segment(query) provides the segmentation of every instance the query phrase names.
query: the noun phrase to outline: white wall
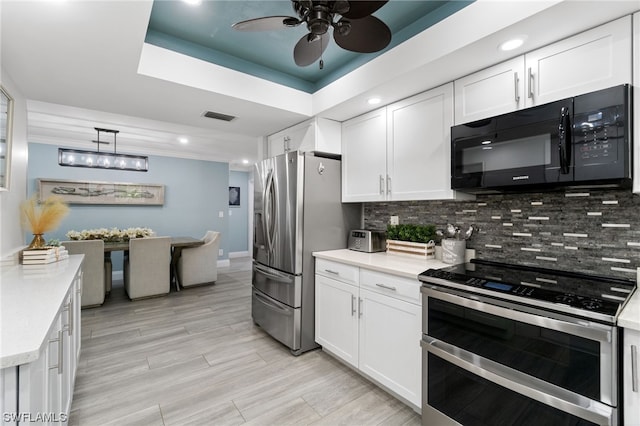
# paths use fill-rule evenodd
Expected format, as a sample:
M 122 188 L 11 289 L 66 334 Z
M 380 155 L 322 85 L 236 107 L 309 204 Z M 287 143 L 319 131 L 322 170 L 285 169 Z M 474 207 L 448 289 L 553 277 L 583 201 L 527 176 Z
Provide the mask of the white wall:
M 19 206 L 26 199 L 27 189 L 27 114 L 26 100 L 14 84 L 10 77 L 4 70 L 0 68 L 0 81 L 5 90 L 14 98 L 13 119 L 13 135 L 11 151 L 9 191 L 0 191 L 0 259 L 15 254 L 25 246 L 24 233 L 21 228 Z

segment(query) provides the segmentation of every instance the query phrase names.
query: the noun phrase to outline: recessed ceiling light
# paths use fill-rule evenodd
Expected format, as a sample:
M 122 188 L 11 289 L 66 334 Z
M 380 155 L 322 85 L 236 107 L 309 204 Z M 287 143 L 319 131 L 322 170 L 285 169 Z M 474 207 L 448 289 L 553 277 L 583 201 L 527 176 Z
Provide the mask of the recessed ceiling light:
M 177 140 L 182 144 L 186 144 L 190 141 L 185 137 L 181 137 Z
M 370 105 L 375 105 L 380 103 L 381 101 L 382 100 L 378 97 L 372 97 L 367 100 L 367 103 Z
M 245 159 L 243 159 L 242 162 L 244 164 L 249 164 L 249 160 Z
M 525 41 L 527 37 L 525 36 L 517 36 L 502 43 L 498 46 L 499 50 L 504 51 L 508 51 L 516 49 L 524 44 L 524 40 Z
M 184 0 L 182 1 L 188 4 L 193 6 L 197 6 L 201 4 L 202 2 L 202 0 Z

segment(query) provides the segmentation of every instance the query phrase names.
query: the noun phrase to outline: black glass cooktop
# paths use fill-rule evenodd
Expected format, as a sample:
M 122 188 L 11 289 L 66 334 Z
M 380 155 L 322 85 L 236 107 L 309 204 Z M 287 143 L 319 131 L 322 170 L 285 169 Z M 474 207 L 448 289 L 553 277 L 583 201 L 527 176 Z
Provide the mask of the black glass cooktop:
M 541 301 L 560 311 L 581 311 L 599 313 L 615 319 L 621 308 L 633 292 L 636 286 L 635 281 L 533 267 L 500 263 L 475 259 L 470 263 L 460 264 L 440 269 L 429 269 L 418 276 L 422 282 L 444 285 L 451 284 L 458 288 L 483 289 L 482 293 L 491 295 L 499 298 L 501 294 L 508 294 L 510 299 L 534 300 Z M 573 308 L 568 310 L 562 307 Z

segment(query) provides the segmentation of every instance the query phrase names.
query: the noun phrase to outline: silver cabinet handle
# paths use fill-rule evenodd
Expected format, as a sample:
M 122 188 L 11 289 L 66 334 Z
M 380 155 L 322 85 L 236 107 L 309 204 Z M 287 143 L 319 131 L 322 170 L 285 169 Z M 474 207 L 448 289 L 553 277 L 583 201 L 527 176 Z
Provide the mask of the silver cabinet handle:
M 58 360 L 57 365 L 48 367 L 51 369 L 57 369 L 59 375 L 63 374 L 63 357 L 64 353 L 63 344 L 63 331 L 61 328 L 58 332 L 58 337 L 55 339 L 49 339 L 49 343 L 58 342 Z
M 379 283 L 376 283 L 376 286 L 379 287 L 389 290 L 393 291 L 397 291 L 396 287 L 383 284 Z
M 358 317 L 362 317 L 362 306 L 363 302 L 362 298 L 358 298 Z
M 290 146 L 289 141 L 290 143 L 290 138 L 289 136 L 285 136 L 284 139 L 284 151 L 286 152 L 290 151 Z
M 339 275 L 338 276 L 340 275 L 339 272 L 338 272 L 331 270 L 325 269 L 325 272 L 335 275 Z
M 384 177 L 381 175 L 379 175 L 379 190 L 381 195 L 384 194 Z
M 390 195 L 392 191 L 392 183 L 391 178 L 388 174 L 387 176 L 387 194 L 389 194 Z
M 528 98 L 533 98 L 534 94 L 534 88 L 533 86 L 534 82 L 534 78 L 533 74 L 532 69 L 530 66 L 528 69 L 528 86 L 529 84 Z
M 70 336 L 73 335 L 73 315 L 74 317 L 73 308 L 73 300 L 71 299 L 66 305 L 63 309 L 63 310 L 67 312 L 68 316 L 67 314 L 68 323 L 64 326 L 62 328 L 63 331 L 68 331 Z
M 518 103 L 520 100 L 518 82 L 519 84 L 519 79 L 518 74 L 516 71 L 514 74 L 515 98 L 515 102 Z
M 353 317 L 356 313 L 356 297 L 353 295 L 351 295 L 351 313 Z
M 631 345 L 631 363 L 632 385 L 632 392 L 638 392 L 638 369 L 637 348 L 635 345 Z

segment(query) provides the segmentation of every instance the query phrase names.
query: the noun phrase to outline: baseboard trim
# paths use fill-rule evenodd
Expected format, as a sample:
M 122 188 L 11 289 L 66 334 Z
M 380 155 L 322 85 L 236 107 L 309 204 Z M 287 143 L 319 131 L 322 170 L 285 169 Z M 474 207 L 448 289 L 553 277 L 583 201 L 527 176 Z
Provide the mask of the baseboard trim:
M 229 252 L 228 255 L 229 259 L 234 258 L 249 257 L 250 255 L 249 251 L 241 251 L 237 252 Z

